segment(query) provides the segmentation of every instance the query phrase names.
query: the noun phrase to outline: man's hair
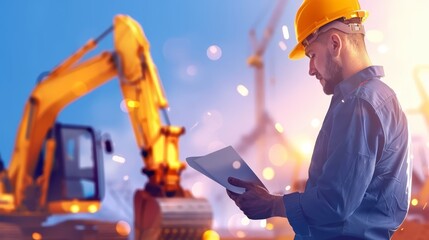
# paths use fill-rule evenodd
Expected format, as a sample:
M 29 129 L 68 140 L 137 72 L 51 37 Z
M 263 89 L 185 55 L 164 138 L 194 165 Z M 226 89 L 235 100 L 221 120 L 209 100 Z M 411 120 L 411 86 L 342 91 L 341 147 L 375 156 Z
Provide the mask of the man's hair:
M 364 35 L 355 33 L 356 34 L 345 34 L 346 37 L 350 42 L 355 49 L 359 50 L 365 50 L 366 48 L 364 37 Z M 362 19 L 358 17 L 354 18 L 352 18 L 347 20 L 339 19 L 339 21 L 341 21 L 346 24 L 359 23 L 363 22 L 362 21 Z
M 345 36 L 349 41 L 354 48 L 358 50 L 362 50 L 367 48 L 366 47 L 364 39 L 364 35 L 362 34 L 345 34 Z

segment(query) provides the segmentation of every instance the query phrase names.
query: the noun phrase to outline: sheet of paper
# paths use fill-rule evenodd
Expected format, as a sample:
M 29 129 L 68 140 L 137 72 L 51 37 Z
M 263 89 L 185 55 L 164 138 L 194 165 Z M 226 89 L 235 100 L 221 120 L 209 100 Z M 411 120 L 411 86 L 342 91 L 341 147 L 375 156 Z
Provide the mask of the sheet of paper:
M 238 187 L 234 186 L 228 183 L 228 177 L 234 177 L 245 181 L 249 181 L 264 186 L 260 180 L 252 170 L 247 164 L 233 148 L 232 146 L 229 146 L 211 153 L 204 156 L 194 157 L 190 157 L 186 158 L 187 163 L 193 168 L 198 171 L 202 173 L 213 180 L 217 182 L 229 190 L 238 193 L 243 193 L 245 189 Z

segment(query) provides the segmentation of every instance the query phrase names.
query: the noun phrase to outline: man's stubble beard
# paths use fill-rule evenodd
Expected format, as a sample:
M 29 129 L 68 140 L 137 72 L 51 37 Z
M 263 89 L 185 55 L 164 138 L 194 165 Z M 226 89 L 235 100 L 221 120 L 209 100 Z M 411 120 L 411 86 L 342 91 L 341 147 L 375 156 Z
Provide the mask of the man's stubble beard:
M 325 94 L 329 95 L 334 93 L 334 90 L 337 85 L 343 80 L 342 77 L 342 67 L 337 64 L 337 63 L 333 61 L 333 58 L 330 52 L 326 55 L 326 65 L 327 75 L 324 79 L 325 81 L 325 85 L 323 88 Z

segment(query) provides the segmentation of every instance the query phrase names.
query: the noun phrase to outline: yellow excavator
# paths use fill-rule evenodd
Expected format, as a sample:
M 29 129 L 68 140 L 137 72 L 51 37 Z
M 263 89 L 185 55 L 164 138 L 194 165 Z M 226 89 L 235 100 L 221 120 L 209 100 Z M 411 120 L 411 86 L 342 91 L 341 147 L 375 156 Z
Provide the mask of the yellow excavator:
M 150 54 L 148 41 L 140 25 L 130 17 L 125 15 L 118 15 L 114 17 L 113 25 L 98 37 L 90 40 L 82 47 L 43 78 L 34 88 L 25 106 L 23 116 L 17 132 L 15 145 L 8 169 L 0 163 L 0 239 L 125 239 L 130 236 L 116 225 L 109 225 L 108 221 L 75 219 L 47 227 L 43 224 L 49 216 L 58 214 L 93 213 L 98 211 L 104 195 L 104 177 L 102 157 L 103 150 L 110 150 L 111 143 L 104 140 L 92 127 L 63 124 L 56 122 L 57 115 L 69 104 L 114 78 L 118 79 L 134 133 L 136 142 L 144 163 L 143 173 L 147 176 L 148 180 L 145 186 L 134 193 L 134 221 L 132 229 L 135 239 L 201 239 L 205 232 L 211 228 L 212 220 L 212 210 L 207 200 L 193 197 L 190 192 L 182 188 L 180 181 L 180 175 L 185 166 L 179 159 L 178 142 L 184 131 L 183 127 L 171 126 L 166 113 L 168 105 L 157 71 Z M 82 58 L 112 31 L 115 50 L 103 52 L 86 60 Z M 163 121 L 160 114 L 163 110 L 165 117 Z

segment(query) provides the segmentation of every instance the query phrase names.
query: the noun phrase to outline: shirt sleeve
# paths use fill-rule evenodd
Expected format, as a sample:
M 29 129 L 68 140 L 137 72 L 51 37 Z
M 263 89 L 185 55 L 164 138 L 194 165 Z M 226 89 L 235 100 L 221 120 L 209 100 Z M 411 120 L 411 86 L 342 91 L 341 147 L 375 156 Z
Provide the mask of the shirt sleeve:
M 342 222 L 351 215 L 360 204 L 368 186 L 373 176 L 378 148 L 382 143 L 382 130 L 380 121 L 373 107 L 364 100 L 354 97 L 347 100 L 343 100 L 334 107 L 333 111 L 332 126 L 330 132 L 326 132 L 328 141 L 326 158 L 322 164 L 319 176 L 315 176 L 315 182 L 302 193 L 296 193 L 288 194 L 283 197 L 288 219 L 295 232 L 300 235 L 310 235 L 309 225 L 320 226 Z

